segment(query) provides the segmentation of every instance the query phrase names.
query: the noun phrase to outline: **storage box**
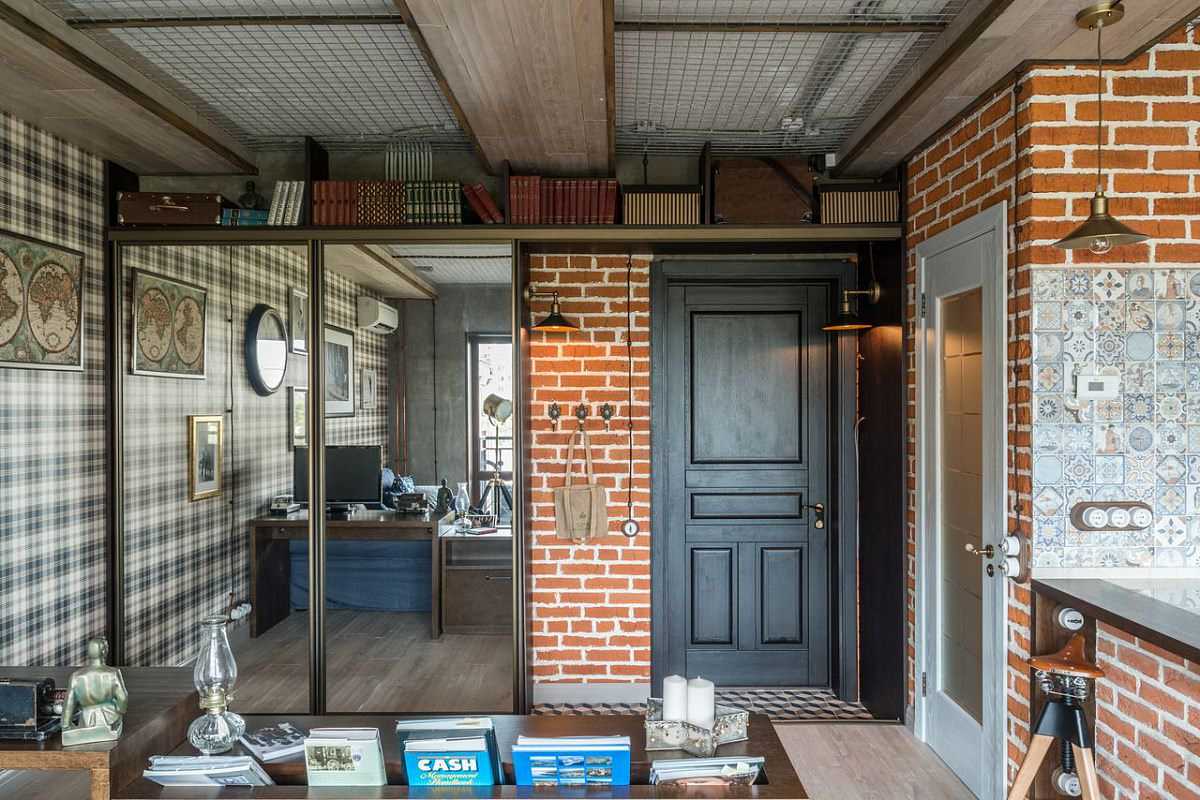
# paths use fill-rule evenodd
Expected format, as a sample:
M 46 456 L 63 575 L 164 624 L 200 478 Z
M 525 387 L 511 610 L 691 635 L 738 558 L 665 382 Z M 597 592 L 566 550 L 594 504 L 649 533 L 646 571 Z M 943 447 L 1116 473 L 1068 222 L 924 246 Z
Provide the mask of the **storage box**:
M 219 194 L 134 192 L 117 192 L 118 224 L 125 225 L 221 225 L 222 209 L 237 207 Z

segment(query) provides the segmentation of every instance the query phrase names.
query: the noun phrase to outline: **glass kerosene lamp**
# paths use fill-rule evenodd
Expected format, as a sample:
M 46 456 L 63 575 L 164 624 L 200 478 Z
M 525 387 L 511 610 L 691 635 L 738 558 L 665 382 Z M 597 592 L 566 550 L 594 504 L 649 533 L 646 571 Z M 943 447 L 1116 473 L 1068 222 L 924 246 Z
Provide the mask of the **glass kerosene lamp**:
M 188 731 L 188 739 L 192 746 L 205 755 L 219 754 L 228 751 L 245 732 L 245 722 L 241 716 L 228 710 L 237 676 L 237 667 L 226 631 L 226 617 L 212 616 L 201 621 L 203 641 L 195 663 L 193 674 L 194 685 L 199 695 L 199 706 L 206 712 L 190 724 Z

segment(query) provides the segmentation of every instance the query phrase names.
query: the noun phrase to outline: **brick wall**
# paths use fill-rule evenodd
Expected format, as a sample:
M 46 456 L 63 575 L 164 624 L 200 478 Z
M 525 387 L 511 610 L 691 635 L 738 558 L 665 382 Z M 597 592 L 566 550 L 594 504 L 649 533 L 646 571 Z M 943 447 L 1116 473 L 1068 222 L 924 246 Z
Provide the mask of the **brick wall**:
M 1101 622 L 1097 631 L 1097 663 L 1107 674 L 1096 686 L 1096 754 L 1103 796 L 1116 800 L 1159 798 L 1175 800 L 1200 800 L 1200 666 Z
M 649 257 L 633 258 L 634 460 L 633 498 L 635 515 L 643 531 L 632 541 L 619 533 L 626 515 L 628 387 L 626 353 L 626 256 L 530 256 L 530 282 L 540 289 L 560 292 L 562 313 L 581 326 L 581 331 L 565 335 L 532 333 L 529 404 L 532 435 L 529 614 L 531 670 L 535 683 L 648 683 L 650 674 L 650 450 Z M 586 403 L 592 415 L 587 422 L 597 480 L 609 489 L 610 536 L 581 547 L 556 537 L 552 488 L 562 485 L 568 441 L 577 424 L 573 414 L 578 403 Z M 610 432 L 606 432 L 598 411 L 605 401 L 616 408 Z M 553 430 L 546 412 L 557 401 L 563 414 L 558 430 Z M 534 319 L 548 312 L 548 304 L 533 305 Z

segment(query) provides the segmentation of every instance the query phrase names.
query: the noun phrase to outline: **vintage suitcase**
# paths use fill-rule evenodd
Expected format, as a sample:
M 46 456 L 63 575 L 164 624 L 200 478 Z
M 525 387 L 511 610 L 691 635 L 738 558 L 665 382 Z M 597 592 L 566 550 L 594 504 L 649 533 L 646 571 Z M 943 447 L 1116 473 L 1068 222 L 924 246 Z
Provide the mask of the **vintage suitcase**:
M 813 183 L 812 176 L 804 160 L 797 158 L 756 158 L 748 157 L 724 158 L 714 161 L 712 180 L 714 187 L 713 222 L 725 224 L 752 224 L 799 225 L 813 222 Z
M 122 225 L 220 225 L 223 209 L 237 207 L 219 194 L 135 192 L 118 192 L 118 223 Z

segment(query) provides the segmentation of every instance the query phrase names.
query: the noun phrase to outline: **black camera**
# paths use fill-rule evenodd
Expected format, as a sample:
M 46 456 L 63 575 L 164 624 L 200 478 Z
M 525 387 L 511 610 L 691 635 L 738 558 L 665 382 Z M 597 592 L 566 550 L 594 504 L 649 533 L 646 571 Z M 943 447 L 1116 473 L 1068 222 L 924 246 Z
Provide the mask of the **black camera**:
M 0 679 L 0 739 L 10 739 L 43 741 L 61 726 L 61 692 L 57 690 L 53 679 L 45 678 L 39 680 L 17 679 Z

